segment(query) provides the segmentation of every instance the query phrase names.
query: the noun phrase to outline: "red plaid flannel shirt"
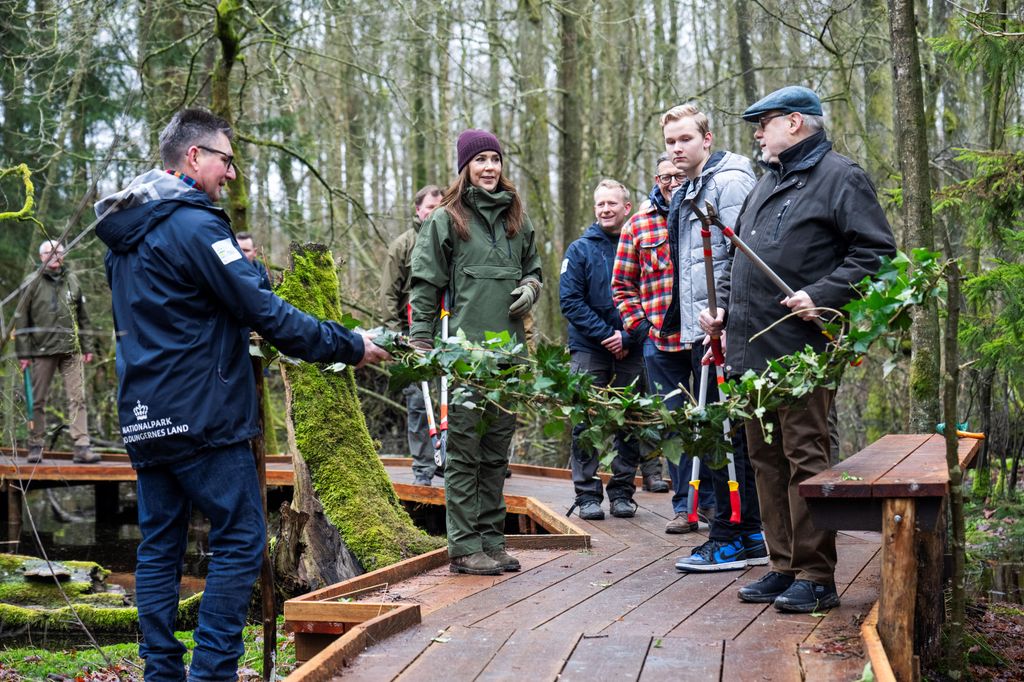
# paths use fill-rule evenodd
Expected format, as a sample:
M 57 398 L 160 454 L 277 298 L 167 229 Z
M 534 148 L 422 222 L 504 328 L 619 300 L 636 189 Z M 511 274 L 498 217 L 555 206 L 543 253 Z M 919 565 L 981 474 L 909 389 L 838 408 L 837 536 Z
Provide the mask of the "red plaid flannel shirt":
M 648 334 L 659 350 L 667 352 L 677 352 L 683 349 L 680 332 L 662 337 L 660 330 L 673 295 L 674 272 L 668 239 L 667 219 L 652 206 L 648 211 L 635 214 L 623 228 L 620 235 L 612 277 L 613 298 L 627 331 L 632 332 L 646 319 L 653 325 Z

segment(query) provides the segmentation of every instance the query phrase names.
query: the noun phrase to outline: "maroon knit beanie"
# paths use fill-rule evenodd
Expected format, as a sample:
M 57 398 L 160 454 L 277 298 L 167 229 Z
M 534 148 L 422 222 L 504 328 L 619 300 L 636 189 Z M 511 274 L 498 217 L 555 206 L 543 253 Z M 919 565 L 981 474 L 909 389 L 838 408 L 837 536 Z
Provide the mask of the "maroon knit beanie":
M 465 166 L 478 154 L 485 151 L 495 151 L 502 157 L 502 151 L 500 143 L 496 137 L 488 131 L 477 129 L 468 129 L 460 133 L 457 142 L 458 170 L 460 174 Z

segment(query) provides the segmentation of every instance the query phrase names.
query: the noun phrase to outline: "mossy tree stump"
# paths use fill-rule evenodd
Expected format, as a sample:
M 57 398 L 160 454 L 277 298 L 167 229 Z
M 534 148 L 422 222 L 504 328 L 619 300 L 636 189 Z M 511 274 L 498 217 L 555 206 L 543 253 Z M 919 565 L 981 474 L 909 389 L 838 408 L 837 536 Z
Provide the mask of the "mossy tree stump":
M 282 507 L 281 531 L 275 547 L 275 572 L 280 591 L 291 596 L 341 581 L 367 570 L 373 570 L 442 546 L 444 540 L 430 536 L 416 527 L 402 506 L 379 459 L 374 441 L 368 431 L 357 394 L 352 368 L 339 371 L 312 363 L 284 364 L 288 439 L 294 462 L 295 480 L 292 504 Z M 291 266 L 276 291 L 283 299 L 320 319 L 341 320 L 339 282 L 331 253 L 320 244 L 292 245 Z

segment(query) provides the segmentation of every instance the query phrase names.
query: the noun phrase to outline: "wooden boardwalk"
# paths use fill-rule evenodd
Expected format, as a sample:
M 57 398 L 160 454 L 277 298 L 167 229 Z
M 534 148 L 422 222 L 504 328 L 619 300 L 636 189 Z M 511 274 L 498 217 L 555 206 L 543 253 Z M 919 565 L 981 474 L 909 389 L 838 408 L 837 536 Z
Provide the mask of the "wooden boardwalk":
M 589 522 L 573 517 L 572 522 L 591 534 L 590 550 L 536 549 L 515 551 L 523 563 L 523 572 L 496 577 L 453 576 L 444 566 L 388 588 L 388 600 L 419 603 L 424 622 L 367 648 L 345 669 L 323 672 L 357 680 L 519 680 L 741 680 L 859 680 L 865 662 L 858 626 L 878 596 L 880 535 L 869 532 L 840 532 L 837 578 L 843 605 L 823 615 L 781 615 L 770 606 L 746 604 L 736 599 L 737 588 L 760 577 L 768 567 L 704 574 L 682 574 L 674 568 L 675 559 L 706 539 L 706 533 L 666 535 L 663 527 L 671 515 L 670 494 L 636 493 L 640 507 L 635 518 Z M 126 455 L 105 455 L 102 464 L 73 465 L 69 453 L 49 453 L 40 464 L 31 465 L 7 452 L 0 455 L 0 483 L 20 481 L 32 487 L 135 480 Z M 570 480 L 542 476 L 536 467 L 513 465 L 515 475 L 506 481 L 506 494 L 533 497 L 563 514 L 574 498 Z M 292 485 L 290 457 L 271 456 L 268 462 L 268 485 Z M 408 459 L 384 459 L 393 482 L 412 484 Z M 421 489 L 429 497 L 443 493 L 440 489 Z
M 706 534 L 668 535 L 662 531 L 671 514 L 670 495 L 637 492 L 639 508 L 636 518 L 586 522 L 574 517 L 572 522 L 591 533 L 591 550 L 521 550 L 516 553 L 524 564 L 523 572 L 495 577 L 453 576 L 444 566 L 388 588 L 388 600 L 419 603 L 424 622 L 367 648 L 346 668 L 332 672 L 346 680 L 550 680 L 859 680 L 866 661 L 861 650 L 858 626 L 877 598 L 879 579 L 879 535 L 866 532 L 840 533 L 837 577 L 843 605 L 823 615 L 782 615 L 770 606 L 746 604 L 736 599 L 737 588 L 760 577 L 768 567 L 704 574 L 682 574 L 674 568 L 675 559 L 706 539 Z M 565 511 L 573 500 L 571 481 L 518 474 L 507 480 L 506 493 L 531 496 L 559 511 Z M 408 467 L 388 467 L 394 482 L 411 483 Z

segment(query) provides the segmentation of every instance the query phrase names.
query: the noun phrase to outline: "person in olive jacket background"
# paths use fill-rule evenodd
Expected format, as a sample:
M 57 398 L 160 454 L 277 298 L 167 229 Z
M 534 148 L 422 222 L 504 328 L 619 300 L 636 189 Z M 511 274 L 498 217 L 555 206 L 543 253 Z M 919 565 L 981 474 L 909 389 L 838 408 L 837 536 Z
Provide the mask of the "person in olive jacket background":
M 502 148 L 496 137 L 488 131 L 470 129 L 462 132 L 457 141 L 459 177 L 446 190 L 439 207 L 421 227 L 413 252 L 411 304 L 413 318 L 410 335 L 418 348 L 429 349 L 440 329 L 438 315 L 443 293 L 447 290 L 450 311 L 449 336 L 462 331 L 470 341 L 483 341 L 485 332 L 508 332 L 516 340 L 525 344 L 524 318 L 537 301 L 542 285 L 540 259 L 537 252 L 535 232 L 514 186 L 503 174 Z M 481 400 L 474 409 L 453 405 L 450 410 L 445 480 L 448 546 L 452 572 L 485 575 L 519 570 L 520 563 L 505 551 L 503 488 L 510 444 L 515 428 L 515 415 Z
M 91 340 L 78 332 L 90 326 L 85 301 L 78 278 L 64 266 L 65 247 L 56 240 L 46 240 L 39 246 L 39 257 L 44 267 L 27 288 L 26 300 L 15 315 L 15 330 L 16 352 L 23 372 L 30 368 L 34 405 L 28 444 L 28 463 L 41 462 L 46 422 L 45 417 L 49 391 L 55 371 L 62 374 L 68 405 L 68 422 L 74 449 L 73 461 L 77 463 L 97 463 L 102 457 L 92 451 L 87 426 L 83 364 L 93 360 Z

